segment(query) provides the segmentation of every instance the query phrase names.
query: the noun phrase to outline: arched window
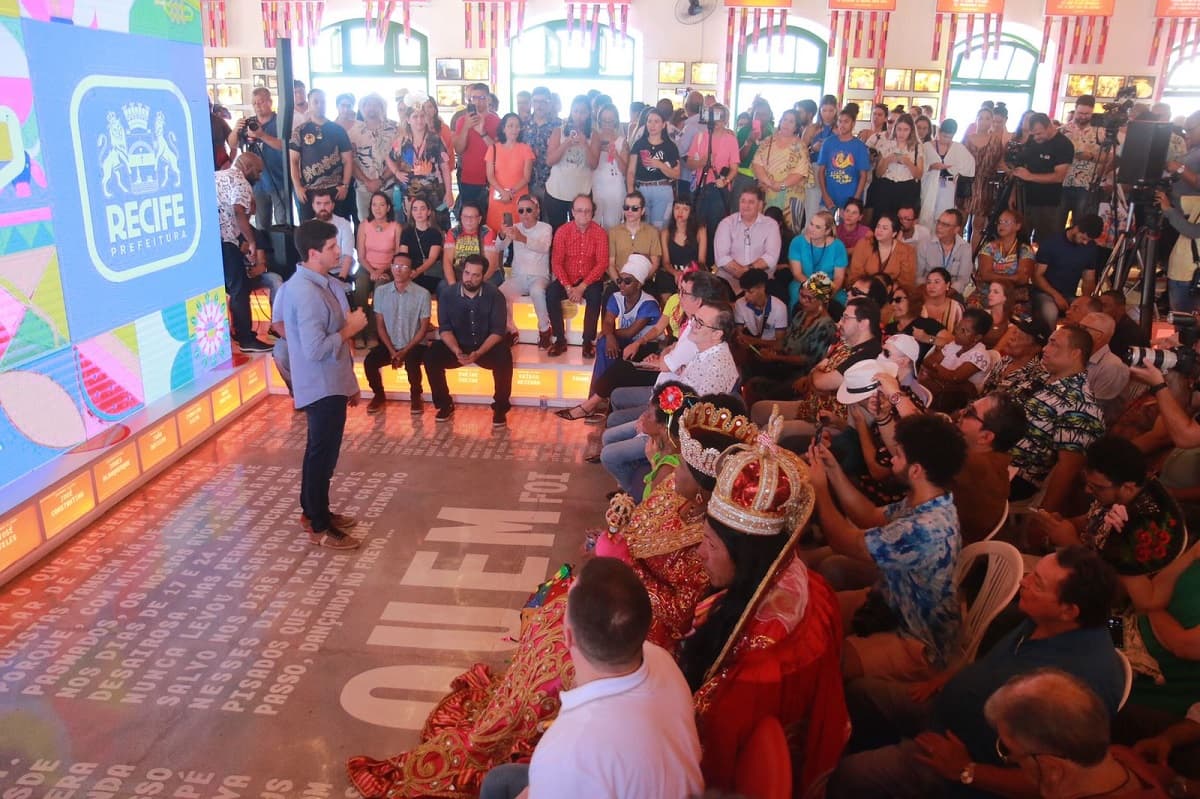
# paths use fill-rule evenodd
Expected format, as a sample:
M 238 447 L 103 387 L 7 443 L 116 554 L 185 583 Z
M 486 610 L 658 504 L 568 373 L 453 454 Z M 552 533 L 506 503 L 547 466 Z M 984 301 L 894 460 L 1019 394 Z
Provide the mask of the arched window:
M 1038 64 L 1038 50 L 1023 39 L 1003 34 L 998 55 L 994 49 L 984 59 L 982 50 L 983 36 L 974 37 L 969 58 L 966 53 L 966 41 L 956 43 L 947 104 L 942 117 L 956 119 L 962 131 L 973 121 L 983 101 L 1004 102 L 1009 110 L 1009 130 L 1014 130 L 1022 114 L 1032 106 L 1034 87 Z
M 1172 62 L 1162 94 L 1162 101 L 1170 105 L 1172 116 L 1187 116 L 1200 109 L 1200 56 L 1182 57 L 1183 47 L 1173 54 Z
M 752 37 L 748 38 L 747 45 L 739 56 L 736 86 L 736 102 L 731 114 L 748 109 L 755 95 L 761 95 L 770 105 L 776 117 L 784 110 L 793 106 L 798 100 L 809 99 L 819 102 L 824 87 L 827 44 L 811 32 L 794 26 L 789 26 L 781 49 L 777 33 L 773 40 L 763 33 L 755 46 Z
M 381 41 L 373 31 L 367 31 L 364 19 L 338 22 L 323 29 L 316 44 L 308 50 L 312 88 L 321 88 L 327 95 L 327 114 L 331 119 L 335 114 L 334 99 L 339 93 L 349 92 L 359 99 L 372 92 L 380 94 L 386 101 L 390 116 L 394 117 L 395 95 L 400 88 L 429 95 L 429 70 L 427 37 L 411 29 L 409 38 L 405 38 L 402 24 L 390 24 L 387 38 Z
M 511 73 L 509 107 L 515 108 L 515 94 L 541 85 L 558 94 L 562 103 L 562 116 L 567 116 L 572 98 L 594 89 L 611 96 L 620 113 L 622 121 L 627 121 L 628 110 L 633 99 L 633 65 L 635 61 L 635 44 L 632 38 L 622 36 L 607 26 L 598 26 L 596 46 L 590 46 L 591 26 L 582 27 L 577 23 L 568 34 L 566 21 L 553 21 L 527 29 L 520 36 L 513 39 L 511 47 Z

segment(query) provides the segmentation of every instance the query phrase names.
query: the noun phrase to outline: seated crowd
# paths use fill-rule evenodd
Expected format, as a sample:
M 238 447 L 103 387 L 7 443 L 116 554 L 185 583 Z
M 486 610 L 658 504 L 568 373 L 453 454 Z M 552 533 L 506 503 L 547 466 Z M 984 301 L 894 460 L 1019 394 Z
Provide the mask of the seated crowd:
M 470 87 L 471 109 L 448 127 L 418 102 L 385 146 L 386 169 L 352 164 L 364 216 L 342 250 L 352 301 L 374 310 L 363 340 L 372 414 L 386 407 L 380 370 L 406 368 L 414 413 L 422 412 L 422 367 L 441 422 L 455 412 L 445 370 L 475 364 L 495 374 L 494 425 L 504 426 L 512 385 L 515 301 L 530 297 L 548 357 L 566 352 L 564 310 L 583 306 L 582 356 L 594 362 L 590 397 L 557 415 L 601 427 L 587 456 L 616 481 L 604 527 L 588 538 L 596 556 L 537 588 L 525 610 L 516 652 L 503 672 L 479 664 L 454 682 L 414 749 L 386 760 L 351 759 L 350 780 L 364 796 L 688 796 L 710 789 L 735 792 L 748 741 L 767 716 L 784 725 L 796 791 L 842 796 L 1187 796 L 1200 772 L 1200 568 L 1185 527 L 1200 516 L 1200 435 L 1187 368 L 1195 338 L 1177 345 L 1180 369 L 1128 365 L 1129 350 L 1150 345 L 1118 290 L 1098 292 L 1107 224 L 1071 191 L 1112 165 L 1096 164 L 1085 102 L 1066 126 L 1035 113 L 1012 135 L 1002 106 L 986 106 L 958 141 L 958 125 L 876 107 L 871 129 L 855 136 L 857 108 L 802 101 L 778 117 L 759 99 L 735 131 L 718 103 L 712 128 L 699 123 L 704 97 L 690 96 L 683 111 L 650 106 L 626 127 L 604 96 L 576 98 L 560 123 L 547 89 L 534 89 L 527 109 L 498 118 L 485 85 Z M 1024 214 L 999 203 L 992 180 L 1014 135 L 1035 155 L 1010 173 L 1025 182 Z M 235 202 L 227 219 L 226 258 L 257 253 L 248 207 Z M 443 233 L 448 187 L 413 188 L 458 159 L 457 225 Z M 306 194 L 313 216 L 334 223 L 347 192 L 316 185 Z M 1187 126 L 1185 181 L 1200 150 L 1200 116 Z M 252 152 L 229 167 L 253 181 L 265 168 Z M 419 159 L 446 126 L 453 131 L 432 167 Z M 322 124 L 323 98 L 312 99 L 307 124 Z

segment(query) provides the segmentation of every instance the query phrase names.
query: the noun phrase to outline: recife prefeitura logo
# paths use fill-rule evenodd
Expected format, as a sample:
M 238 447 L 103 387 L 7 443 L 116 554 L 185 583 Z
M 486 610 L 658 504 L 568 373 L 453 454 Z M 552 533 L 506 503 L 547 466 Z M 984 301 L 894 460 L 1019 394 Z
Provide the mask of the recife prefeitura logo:
M 186 263 L 195 252 L 202 232 L 192 117 L 183 94 L 170 80 L 94 75 L 83 78 L 72 93 L 69 116 L 78 177 L 85 241 L 93 266 L 107 280 L 120 283 Z

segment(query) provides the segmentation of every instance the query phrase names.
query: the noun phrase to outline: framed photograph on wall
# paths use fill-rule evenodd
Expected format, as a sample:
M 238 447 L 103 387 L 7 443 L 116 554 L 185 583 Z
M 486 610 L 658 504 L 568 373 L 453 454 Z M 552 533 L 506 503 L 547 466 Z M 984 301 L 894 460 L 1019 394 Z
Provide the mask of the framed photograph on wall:
M 1101 75 L 1097 77 L 1094 95 L 1099 99 L 1115 99 L 1118 92 L 1124 83 L 1124 77 L 1117 75 Z
M 265 57 L 265 69 L 272 71 L 276 70 L 277 65 L 276 57 Z
M 237 57 L 216 57 L 214 60 L 214 79 L 221 80 L 239 79 L 242 77 L 241 70 L 241 60 Z
M 439 107 L 446 108 L 457 108 L 464 105 L 463 94 L 463 86 L 458 84 L 438 84 L 436 87 L 436 102 Z
M 266 64 L 266 57 L 252 57 L 252 70 L 259 71 L 263 71 L 267 69 Z
M 846 97 L 847 102 L 853 102 L 858 105 L 858 112 L 857 121 L 866 122 L 870 121 L 874 103 L 873 97 L 869 96 L 864 96 L 860 97 Z
M 243 105 L 243 88 L 241 84 L 233 83 L 215 83 L 216 103 L 228 107 Z
M 277 76 L 273 74 L 269 74 L 266 76 L 267 82 L 267 87 L 270 89 L 277 89 L 278 87 Z
M 682 84 L 685 82 L 686 70 L 686 63 L 682 61 L 658 61 L 658 82 L 661 84 Z
M 464 80 L 475 81 L 490 81 L 490 73 L 489 60 L 485 58 L 470 58 L 463 60 L 462 75 Z
M 436 79 L 440 81 L 449 80 L 463 80 L 463 60 L 455 58 L 438 58 L 435 62 L 435 71 Z
M 913 97 L 913 103 L 923 106 L 927 105 L 931 107 L 932 111 L 929 115 L 931 120 L 936 124 L 939 119 L 939 108 L 940 98 L 924 97 Z
M 264 88 L 268 87 L 268 83 L 267 79 L 271 76 L 264 73 L 260 74 L 252 74 L 252 86 L 255 88 L 263 87 Z
M 942 70 L 925 70 L 919 69 L 914 71 L 913 76 L 913 91 L 920 93 L 940 94 L 942 87 Z
M 204 70 L 206 79 L 212 80 L 213 76 L 214 66 L 212 57 L 204 57 Z
M 690 66 L 690 71 L 691 83 L 703 85 L 707 86 L 712 85 L 716 85 L 718 76 L 718 64 L 715 62 L 692 62 Z
M 861 90 L 874 91 L 877 73 L 876 68 L 866 67 L 850 67 L 848 73 L 847 88 L 853 90 Z
M 1096 82 L 1094 75 L 1068 74 L 1066 84 L 1066 91 L 1065 96 L 1069 98 L 1078 97 L 1085 94 L 1094 94 Z
M 912 105 L 912 98 L 903 96 L 884 96 L 881 102 L 890 109 L 894 109 L 898 106 L 902 106 L 906 111 Z
M 1126 83 L 1127 86 L 1132 86 L 1137 90 L 1136 99 L 1147 99 L 1153 97 L 1155 82 L 1155 77 L 1151 76 L 1128 76 Z
M 911 91 L 912 87 L 912 75 L 913 71 L 909 69 L 894 69 L 890 68 L 884 70 L 884 89 L 887 91 Z

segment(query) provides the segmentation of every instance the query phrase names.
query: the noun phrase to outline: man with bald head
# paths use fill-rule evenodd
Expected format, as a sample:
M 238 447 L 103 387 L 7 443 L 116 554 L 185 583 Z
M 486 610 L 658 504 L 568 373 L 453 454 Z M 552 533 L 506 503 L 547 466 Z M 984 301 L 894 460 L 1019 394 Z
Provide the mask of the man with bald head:
M 1106 422 L 1110 424 L 1119 412 L 1123 393 L 1129 381 L 1129 367 L 1110 350 L 1109 344 L 1115 330 L 1115 323 L 1111 317 L 1102 312 L 1089 312 L 1080 321 L 1080 325 L 1087 331 L 1093 342 L 1093 349 L 1087 363 L 1087 383 L 1104 413 Z

